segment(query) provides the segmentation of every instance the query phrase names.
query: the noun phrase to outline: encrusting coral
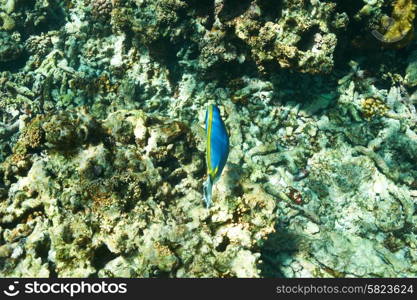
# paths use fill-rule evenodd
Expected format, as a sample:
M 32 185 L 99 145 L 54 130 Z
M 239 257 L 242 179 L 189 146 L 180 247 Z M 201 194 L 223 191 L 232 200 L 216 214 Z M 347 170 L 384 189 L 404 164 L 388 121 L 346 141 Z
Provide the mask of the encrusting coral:
M 1 164 L 5 182 L 10 180 L 9 201 L 14 210 L 1 207 L 2 224 L 27 221 L 31 229 L 14 238 L 13 251 L 19 246 L 27 255 L 21 258 L 5 256 L 3 276 L 29 276 L 48 275 L 52 267 L 61 276 L 87 277 L 98 272 L 99 276 L 160 276 L 164 274 L 175 277 L 192 276 L 232 276 L 255 277 L 260 276 L 255 266 L 260 257 L 255 251 L 267 234 L 273 231 L 274 202 L 272 198 L 257 188 L 241 181 L 246 194 L 238 199 L 232 199 L 227 193 L 216 198 L 217 205 L 211 214 L 203 207 L 199 196 L 204 172 L 203 153 L 197 151 L 194 137 L 188 126 L 180 122 L 148 116 L 140 111 L 119 111 L 112 114 L 100 125 L 93 120 L 84 112 L 63 113 L 32 121 L 17 143 L 13 156 L 24 154 L 25 168 L 15 168 L 9 160 Z M 30 261 L 42 260 L 42 254 L 30 249 L 34 248 L 49 249 L 48 262 L 44 261 L 35 269 L 24 269 Z M 124 263 L 116 269 L 111 268 L 113 260 L 120 262 L 123 256 Z M 40 240 L 39 235 L 38 227 L 44 228 Z M 39 151 L 46 154 L 48 158 L 38 155 Z
M 412 35 L 416 3 L 409 0 L 388 1 L 248 0 L 102 0 L 98 1 L 2 0 L 0 4 L 0 201 L 0 276 L 5 277 L 406 277 L 417 274 L 416 202 L 417 186 L 416 41 Z M 204 208 L 203 184 L 206 179 L 204 118 L 208 103 L 218 106 L 229 136 L 230 148 L 227 164 L 215 188 L 212 208 Z
M 400 46 L 404 46 L 408 44 L 412 38 L 414 33 L 414 21 L 415 17 L 416 5 L 415 1 L 411 0 L 396 0 L 393 5 L 393 10 L 392 14 L 393 24 L 390 25 L 387 31 L 384 35 L 384 41 L 389 43 L 399 41 Z

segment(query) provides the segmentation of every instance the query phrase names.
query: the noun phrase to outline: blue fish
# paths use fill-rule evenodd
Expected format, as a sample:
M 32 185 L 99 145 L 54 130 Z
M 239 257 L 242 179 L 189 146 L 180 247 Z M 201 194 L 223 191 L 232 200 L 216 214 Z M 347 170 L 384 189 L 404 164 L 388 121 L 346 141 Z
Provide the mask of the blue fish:
M 206 112 L 205 125 L 206 123 L 206 155 L 207 171 L 208 177 L 204 185 L 203 191 L 204 195 L 204 200 L 208 209 L 211 205 L 212 201 L 212 187 L 217 182 L 220 177 L 227 160 L 229 152 L 229 139 L 224 122 L 221 118 L 220 112 L 218 107 L 214 105 L 209 105 Z

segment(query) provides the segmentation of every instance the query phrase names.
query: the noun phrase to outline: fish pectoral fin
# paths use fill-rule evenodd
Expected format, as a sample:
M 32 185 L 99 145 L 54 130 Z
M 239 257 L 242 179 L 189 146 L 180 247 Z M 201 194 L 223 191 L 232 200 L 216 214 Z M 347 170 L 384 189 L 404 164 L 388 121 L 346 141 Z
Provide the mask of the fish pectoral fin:
M 213 181 L 213 183 L 215 178 L 216 178 L 218 171 L 218 165 L 215 169 L 210 172 L 209 176 Z
M 203 185 L 203 195 L 206 206 L 206 208 L 209 208 L 211 206 L 212 202 L 212 189 L 213 185 L 211 180 L 209 176 Z

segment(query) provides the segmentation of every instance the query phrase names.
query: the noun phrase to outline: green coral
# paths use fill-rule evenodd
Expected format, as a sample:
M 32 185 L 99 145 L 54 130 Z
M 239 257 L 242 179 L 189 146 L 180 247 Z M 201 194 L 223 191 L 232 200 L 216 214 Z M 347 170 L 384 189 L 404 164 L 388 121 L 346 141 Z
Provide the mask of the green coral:
M 0 24 L 2 24 L 2 26 L 0 28 L 6 31 L 10 31 L 14 29 L 15 27 L 15 23 L 14 19 L 4 12 L 0 12 Z

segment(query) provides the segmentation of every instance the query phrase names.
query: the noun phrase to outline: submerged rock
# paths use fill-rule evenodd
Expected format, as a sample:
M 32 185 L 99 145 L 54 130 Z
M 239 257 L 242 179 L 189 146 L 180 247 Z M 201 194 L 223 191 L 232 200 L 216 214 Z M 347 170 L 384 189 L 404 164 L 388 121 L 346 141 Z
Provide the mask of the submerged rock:
M 10 205 L 1 208 L 2 224 L 19 223 L 18 227 L 31 226 L 35 228 L 51 223 L 39 237 L 36 230 L 25 230 L 25 235 L 19 234 L 12 239 L 7 230 L 4 234 L 7 243 L 19 242 L 19 246 L 26 255 L 17 256 L 10 253 L 4 255 L 5 264 L 2 272 L 3 276 L 46 275 L 53 269 L 58 276 L 71 277 L 85 277 L 95 274 L 102 276 L 153 276 L 188 277 L 227 276 L 258 277 L 259 273 L 256 266 L 259 259 L 258 245 L 267 234 L 273 231 L 274 202 L 271 197 L 259 190 L 248 190 L 244 197 L 232 198 L 226 194 L 217 197 L 211 216 L 202 201 L 202 183 L 204 171 L 203 154 L 197 150 L 195 138 L 187 125 L 177 121 L 149 116 L 140 111 L 119 111 L 111 114 L 99 125 L 84 112 L 75 111 L 71 113 L 61 113 L 41 121 L 37 128 L 44 131 L 44 138 L 37 142 L 36 147 L 41 156 L 28 150 L 26 158 L 32 166 L 16 175 L 13 168 L 8 177 L 15 177 L 17 181 L 10 184 L 9 195 Z M 144 123 L 148 133 L 134 135 L 134 129 Z M 36 260 L 41 261 L 46 273 L 37 273 L 39 267 Z M 24 133 L 18 143 L 24 144 L 29 135 Z M 30 248 L 43 248 L 43 252 L 30 252 Z M 122 266 L 127 259 L 129 266 Z M 28 128 L 36 126 L 29 123 Z
M 416 246 L 417 157 L 416 68 L 415 41 L 412 36 L 415 4 L 408 0 L 389 2 L 381 0 L 347 1 L 288 0 L 278 1 L 254 0 L 102 0 L 96 1 L 0 0 L 0 186 L 0 275 L 4 277 L 277 277 L 398 277 L 415 276 L 417 269 Z M 230 151 L 227 165 L 215 188 L 212 208 L 206 209 L 203 202 L 203 183 L 206 179 L 204 115 L 208 104 L 217 104 L 230 137 Z

